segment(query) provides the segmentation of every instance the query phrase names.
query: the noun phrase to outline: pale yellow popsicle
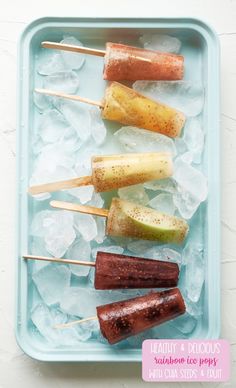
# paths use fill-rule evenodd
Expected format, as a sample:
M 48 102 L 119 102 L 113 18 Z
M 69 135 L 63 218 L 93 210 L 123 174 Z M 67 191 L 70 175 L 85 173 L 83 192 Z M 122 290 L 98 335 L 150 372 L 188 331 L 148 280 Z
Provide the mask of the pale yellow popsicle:
M 30 187 L 29 192 L 34 195 L 45 192 L 50 192 L 78 187 L 88 185 L 93 185 L 96 192 L 103 192 L 112 190 L 149 181 L 170 177 L 173 173 L 173 164 L 171 154 L 167 152 L 159 152 L 157 153 L 137 153 L 97 156 L 92 157 L 91 166 L 92 164 L 92 176 L 80 177 L 68 180 L 48 183 Z
M 92 181 L 96 192 L 104 192 L 123 187 L 158 179 L 163 179 L 171 176 L 173 172 L 173 166 L 171 154 L 166 152 L 161 152 L 157 153 L 137 153 L 99 156 L 92 157 Z
M 161 133 L 170 137 L 178 137 L 180 134 L 185 122 L 185 117 L 183 113 L 162 103 L 157 102 L 146 97 L 138 93 L 134 90 L 116 82 L 112 82 L 105 92 L 105 96 L 103 101 L 102 116 L 105 119 L 116 121 L 124 124 L 138 127 Z

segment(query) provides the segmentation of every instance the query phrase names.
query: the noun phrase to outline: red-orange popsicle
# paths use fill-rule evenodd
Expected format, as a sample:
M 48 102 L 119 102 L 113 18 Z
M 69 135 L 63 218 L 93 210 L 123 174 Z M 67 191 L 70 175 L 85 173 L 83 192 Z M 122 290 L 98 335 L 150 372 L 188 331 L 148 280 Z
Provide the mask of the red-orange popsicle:
M 103 79 L 111 81 L 116 81 L 127 80 L 131 81 L 140 80 L 179 80 L 183 79 L 184 71 L 184 57 L 181 55 L 167 53 L 139 48 L 126 45 L 108 42 L 106 45 L 106 52 L 104 60 L 104 66 Z

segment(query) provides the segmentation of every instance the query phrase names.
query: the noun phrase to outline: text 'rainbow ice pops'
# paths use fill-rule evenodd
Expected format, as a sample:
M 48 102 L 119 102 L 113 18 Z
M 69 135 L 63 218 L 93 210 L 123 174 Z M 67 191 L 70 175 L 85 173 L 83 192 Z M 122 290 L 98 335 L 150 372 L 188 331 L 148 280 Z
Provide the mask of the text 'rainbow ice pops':
M 121 44 L 107 42 L 106 46 L 106 50 L 103 76 L 105 80 L 114 81 L 129 80 L 133 81 L 138 80 L 180 80 L 183 78 L 184 70 L 184 56 L 173 54 L 129 46 Z
M 103 103 L 102 116 L 105 119 L 116 121 L 126 125 L 129 125 L 150 130 L 156 132 L 158 132 L 170 137 L 178 137 L 180 134 L 185 122 L 185 117 L 183 113 L 173 108 L 166 105 L 150 99 L 138 93 L 134 90 L 116 82 L 112 82 L 106 89 Z
M 175 318 L 185 313 L 186 307 L 182 296 L 178 288 L 174 288 L 160 292 L 152 292 L 144 296 L 134 298 L 120 302 L 116 302 L 97 307 L 97 314 L 102 335 L 107 339 L 110 344 L 114 344 L 124 339 L 161 324 L 167 321 Z
M 67 189 L 87 185 L 93 185 L 96 192 L 103 192 L 141 183 L 154 180 L 167 178 L 171 176 L 173 172 L 173 166 L 171 154 L 164 152 L 157 153 L 136 153 L 112 155 L 96 156 L 92 157 L 91 165 L 92 169 L 92 176 L 78 178 L 57 182 L 48 183 L 30 187 L 29 192 L 34 195 L 46 192 L 51 192 L 63 189 Z
M 183 78 L 184 70 L 184 56 L 139 48 L 122 44 L 108 42 L 106 45 L 106 50 L 94 49 L 81 46 L 52 42 L 42 42 L 42 46 L 45 48 L 49 48 L 82 53 L 104 57 L 105 55 L 104 62 L 103 79 L 111 81 L 130 80 L 130 81 L 139 80 L 180 80 Z
M 185 123 L 185 115 L 181 112 L 171 107 L 160 102 L 155 101 L 137 92 L 133 89 L 121 84 L 117 82 L 112 82 L 106 89 L 104 98 L 102 102 L 95 101 L 81 96 L 68 94 L 56 91 L 44 89 L 34 89 L 38 93 L 78 101 L 98 106 L 101 108 L 101 114 L 103 119 L 120 122 L 120 123 L 146 129 L 151 131 L 158 132 L 170 137 L 178 137 Z
M 111 236 L 130 237 L 148 240 L 158 241 L 164 243 L 175 243 L 179 244 L 183 242 L 188 232 L 189 228 L 185 220 L 180 218 L 156 211 L 156 210 L 117 198 L 113 198 L 109 210 L 82 205 L 74 204 L 69 202 L 57 201 L 51 201 L 50 203 L 53 207 L 72 211 L 76 211 L 89 214 L 93 214 L 107 218 L 106 229 L 106 234 Z

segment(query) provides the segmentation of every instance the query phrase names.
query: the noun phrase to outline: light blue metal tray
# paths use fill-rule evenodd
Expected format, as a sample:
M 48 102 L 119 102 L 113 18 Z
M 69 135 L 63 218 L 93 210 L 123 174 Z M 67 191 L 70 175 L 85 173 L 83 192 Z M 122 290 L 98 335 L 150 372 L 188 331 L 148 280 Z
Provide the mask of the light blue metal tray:
M 204 157 L 202 168 L 208 178 L 209 188 L 209 194 L 207 203 L 201 205 L 196 217 L 191 225 L 191 233 L 201 233 L 205 248 L 206 272 L 204 292 L 204 314 L 192 336 L 201 339 L 218 338 L 220 329 L 220 265 L 220 161 L 219 138 L 219 49 L 217 37 L 213 30 L 206 24 L 199 20 L 186 18 L 160 19 L 117 19 L 45 18 L 35 21 L 26 27 L 19 42 L 18 69 L 18 145 L 17 158 L 18 180 L 17 205 L 16 282 L 16 319 L 15 330 L 18 343 L 25 353 L 36 359 L 47 361 L 141 361 L 141 349 L 118 349 L 111 346 L 94 342 L 82 343 L 77 348 L 53 348 L 37 335 L 28 322 L 31 293 L 31 289 L 27 271 L 27 263 L 21 260 L 21 255 L 29 250 L 29 226 L 32 215 L 35 210 L 32 199 L 28 198 L 27 191 L 30 167 L 32 161 L 30 154 L 30 132 L 33 124 L 34 114 L 32 93 L 37 81 L 35 64 L 41 41 L 46 40 L 60 41 L 65 32 L 77 37 L 88 47 L 104 48 L 106 41 L 123 41 L 133 45 L 137 45 L 138 39 L 143 33 L 166 33 L 181 39 L 182 43 L 181 53 L 185 56 L 186 69 L 185 74 L 185 79 L 192 80 L 202 80 L 205 88 L 205 102 L 202 116 L 206 137 Z M 82 95 L 96 99 L 102 97 L 105 85 L 102 79 L 102 60 L 98 69 L 96 59 L 90 61 L 89 69 L 83 72 L 83 84 L 80 89 Z

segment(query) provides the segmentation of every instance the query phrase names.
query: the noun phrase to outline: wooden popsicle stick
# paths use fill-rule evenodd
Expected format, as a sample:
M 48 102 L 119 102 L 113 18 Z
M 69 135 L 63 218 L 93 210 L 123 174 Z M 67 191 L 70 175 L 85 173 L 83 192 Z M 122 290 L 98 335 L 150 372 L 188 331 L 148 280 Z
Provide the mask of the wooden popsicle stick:
M 54 328 L 59 329 L 67 328 L 73 326 L 77 324 L 80 324 L 88 321 L 97 319 L 97 316 L 92 316 L 90 317 L 78 320 L 72 321 L 67 323 L 61 324 L 56 324 L 56 325 L 52 327 Z
M 66 264 L 81 265 L 95 267 L 96 265 L 96 263 L 95 262 L 76 260 L 64 259 L 44 256 L 26 255 L 21 256 L 25 259 L 44 261 L 56 262 L 57 263 Z
M 58 201 L 54 200 L 50 202 L 50 204 L 52 207 L 66 210 L 79 212 L 88 214 L 100 216 L 104 217 L 108 217 L 109 210 L 108 209 L 98 208 L 90 206 L 76 204 L 68 202 L 62 201 Z
M 74 52 L 83 53 L 92 55 L 104 57 L 106 53 L 106 51 L 104 50 L 88 48 L 86 47 L 73 45 L 67 44 L 58 43 L 56 42 L 45 41 L 41 43 L 41 44 L 43 48 L 57 49 L 58 50 Z
M 103 57 L 105 56 L 106 52 L 105 50 L 95 49 L 90 48 L 86 47 L 60 43 L 47 41 L 45 41 L 41 43 L 41 44 L 43 48 L 57 49 L 58 50 L 74 52 L 82 53 Z M 151 62 L 151 59 L 142 57 L 134 54 L 130 51 L 129 56 L 146 62 Z
M 60 92 L 47 89 L 43 89 L 37 88 L 36 87 L 35 92 L 42 94 L 58 97 L 67 99 L 75 101 L 78 101 L 92 105 L 98 106 L 98 107 L 102 108 L 104 107 L 102 103 L 103 102 L 96 101 L 83 97 L 75 95 L 68 94 Z
M 86 176 L 79 178 L 75 178 L 67 180 L 60 181 L 43 184 L 39 185 L 31 186 L 28 190 L 28 192 L 32 195 L 34 195 L 47 192 L 52 192 L 60 190 L 69 189 L 78 187 L 83 186 L 92 185 L 92 177 L 90 176 Z

